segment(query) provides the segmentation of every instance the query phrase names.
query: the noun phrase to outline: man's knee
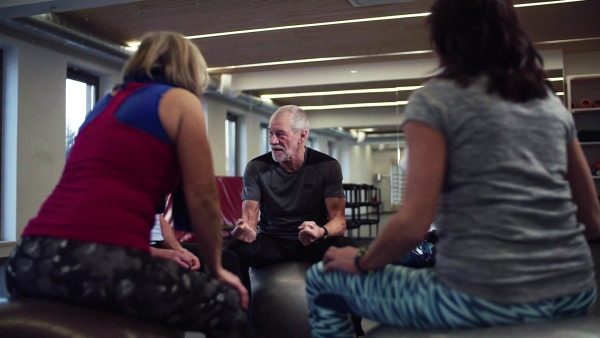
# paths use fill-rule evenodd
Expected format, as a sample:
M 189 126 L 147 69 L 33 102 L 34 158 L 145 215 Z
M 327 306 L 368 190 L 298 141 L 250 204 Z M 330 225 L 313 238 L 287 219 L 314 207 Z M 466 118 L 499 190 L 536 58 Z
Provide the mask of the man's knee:
M 250 243 L 248 243 L 238 239 L 233 239 L 229 241 L 230 242 L 226 245 L 225 249 L 233 252 L 239 257 L 245 256 L 249 256 L 253 252 L 256 250 L 255 245 L 256 242 Z

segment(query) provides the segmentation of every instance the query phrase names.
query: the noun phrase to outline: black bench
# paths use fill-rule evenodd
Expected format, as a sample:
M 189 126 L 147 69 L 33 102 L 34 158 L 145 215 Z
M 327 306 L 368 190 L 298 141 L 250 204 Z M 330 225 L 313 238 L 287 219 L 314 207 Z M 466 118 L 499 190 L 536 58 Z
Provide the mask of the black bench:
M 13 338 L 30 338 L 34 337 L 55 338 L 172 338 L 183 338 L 185 334 L 181 332 L 175 331 L 163 326 L 121 315 L 74 306 L 48 300 L 25 298 L 0 298 L 0 337 Z

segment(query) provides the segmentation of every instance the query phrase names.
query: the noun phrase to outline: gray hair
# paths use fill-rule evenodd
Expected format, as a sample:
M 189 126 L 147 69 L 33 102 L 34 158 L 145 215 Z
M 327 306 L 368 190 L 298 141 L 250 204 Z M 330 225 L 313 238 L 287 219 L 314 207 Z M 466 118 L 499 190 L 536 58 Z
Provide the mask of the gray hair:
M 289 112 L 291 119 L 291 128 L 294 133 L 298 133 L 304 129 L 309 130 L 309 124 L 308 117 L 305 111 L 299 107 L 294 105 L 287 105 L 279 108 L 271 115 L 271 120 L 284 114 Z

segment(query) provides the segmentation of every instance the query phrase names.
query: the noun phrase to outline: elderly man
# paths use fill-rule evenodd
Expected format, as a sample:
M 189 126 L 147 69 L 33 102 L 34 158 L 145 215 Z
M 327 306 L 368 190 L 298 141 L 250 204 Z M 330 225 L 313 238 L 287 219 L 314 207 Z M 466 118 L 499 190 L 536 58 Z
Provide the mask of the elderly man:
M 309 131 L 309 123 L 306 113 L 299 107 L 290 105 L 279 108 L 271 117 L 269 125 L 269 140 L 272 151 L 249 161 L 244 174 L 244 188 L 242 198 L 243 215 L 233 232 L 234 239 L 228 243 L 227 248 L 237 253 L 244 278 L 243 283 L 250 289 L 249 267 L 263 267 L 283 261 L 302 261 L 313 263 L 320 261 L 329 246 L 343 247 L 349 245 L 355 245 L 353 240 L 343 236 L 346 228 L 345 211 L 345 197 L 342 185 L 342 174 L 340 164 L 334 158 L 305 146 Z
M 271 116 L 269 126 L 269 141 L 272 151 L 250 161 L 245 170 L 242 208 L 243 214 L 232 233 L 235 238 L 228 243 L 227 247 L 238 255 L 243 283 L 251 295 L 250 286 L 249 267 L 259 268 L 285 261 L 302 261 L 313 263 L 320 261 L 328 247 L 356 246 L 354 240 L 343 236 L 346 229 L 345 210 L 345 195 L 343 190 L 341 166 L 337 160 L 321 152 L 305 147 L 309 132 L 309 122 L 306 114 L 300 107 L 289 105 L 281 107 Z M 359 337 L 363 335 L 359 317 L 353 317 L 354 330 Z

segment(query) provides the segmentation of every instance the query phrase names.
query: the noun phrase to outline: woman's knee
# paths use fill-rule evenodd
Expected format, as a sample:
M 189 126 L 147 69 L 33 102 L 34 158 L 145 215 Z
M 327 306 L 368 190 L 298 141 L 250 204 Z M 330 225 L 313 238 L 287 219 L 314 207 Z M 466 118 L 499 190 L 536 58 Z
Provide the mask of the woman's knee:
M 307 292 L 310 290 L 322 290 L 323 280 L 323 274 L 325 273 L 323 270 L 323 262 L 319 262 L 312 265 L 308 270 L 306 276 L 306 284 Z

